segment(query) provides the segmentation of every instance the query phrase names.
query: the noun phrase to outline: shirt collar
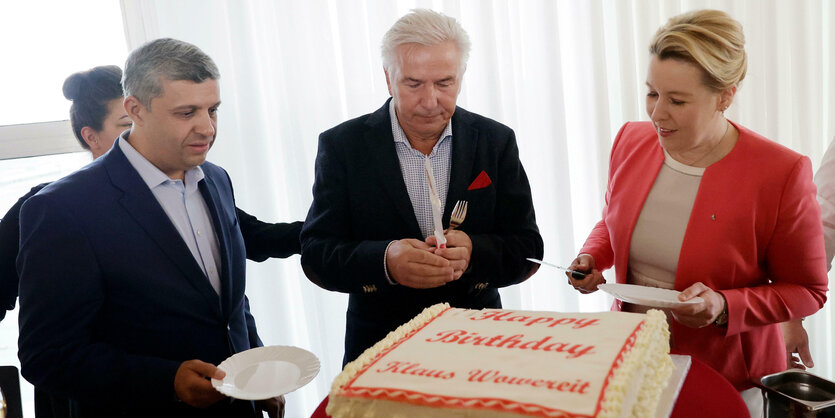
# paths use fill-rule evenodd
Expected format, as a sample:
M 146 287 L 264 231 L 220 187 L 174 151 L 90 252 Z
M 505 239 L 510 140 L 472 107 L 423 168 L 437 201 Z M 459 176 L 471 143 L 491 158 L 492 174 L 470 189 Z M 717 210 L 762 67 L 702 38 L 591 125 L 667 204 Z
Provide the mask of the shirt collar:
M 389 109 L 392 131 L 394 139 L 394 142 L 399 142 L 404 143 L 410 147 L 411 147 L 406 135 L 399 123 L 396 113 L 394 102 L 393 98 L 389 103 Z M 452 138 L 452 119 L 450 119 L 440 136 L 438 141 L 433 148 L 433 150 L 437 148 L 437 146 L 447 138 Z
M 128 130 L 121 134 L 118 140 L 118 145 L 130 163 L 150 189 L 152 189 L 162 184 L 165 184 L 171 180 L 169 177 L 155 166 L 136 150 L 133 148 L 128 139 L 130 131 Z M 204 178 L 204 174 L 201 167 L 197 166 L 186 171 L 185 176 L 185 184 L 195 184 Z

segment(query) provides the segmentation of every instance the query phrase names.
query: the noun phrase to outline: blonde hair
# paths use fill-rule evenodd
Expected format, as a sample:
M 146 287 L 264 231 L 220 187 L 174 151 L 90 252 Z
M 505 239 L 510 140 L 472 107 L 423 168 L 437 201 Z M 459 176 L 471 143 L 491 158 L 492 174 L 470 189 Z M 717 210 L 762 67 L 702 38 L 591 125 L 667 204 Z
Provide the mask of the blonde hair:
M 657 31 L 650 45 L 649 52 L 661 59 L 675 59 L 693 63 L 700 67 L 704 73 L 703 84 L 718 91 L 737 86 L 745 78 L 747 67 L 747 56 L 744 49 L 745 42 L 742 25 L 723 11 L 713 10 L 697 10 L 673 17 Z

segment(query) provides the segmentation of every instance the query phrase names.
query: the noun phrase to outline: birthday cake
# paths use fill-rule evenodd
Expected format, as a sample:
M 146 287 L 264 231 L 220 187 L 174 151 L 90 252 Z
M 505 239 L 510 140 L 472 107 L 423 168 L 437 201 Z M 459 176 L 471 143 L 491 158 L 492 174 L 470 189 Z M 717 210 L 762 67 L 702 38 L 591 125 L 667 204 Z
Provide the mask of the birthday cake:
M 534 312 L 493 309 L 471 310 L 451 308 L 446 304 L 439 304 L 426 309 L 411 321 L 401 326 L 345 367 L 334 380 L 326 413 L 335 418 L 362 417 L 513 417 L 533 416 L 554 417 L 653 417 L 657 403 L 673 368 L 669 353 L 669 335 L 665 314 L 652 310 L 645 314 L 617 312 L 581 313 Z

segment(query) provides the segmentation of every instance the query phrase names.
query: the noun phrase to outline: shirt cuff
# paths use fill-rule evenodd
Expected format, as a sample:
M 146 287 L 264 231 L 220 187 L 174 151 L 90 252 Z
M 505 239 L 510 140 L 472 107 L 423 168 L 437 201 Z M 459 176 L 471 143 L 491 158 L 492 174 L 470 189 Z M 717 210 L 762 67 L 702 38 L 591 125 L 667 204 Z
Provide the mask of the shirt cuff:
M 390 247 L 395 241 L 390 241 L 392 242 L 389 242 L 386 248 L 384 253 L 383 264 L 385 275 L 385 277 L 388 283 L 392 285 L 397 285 L 398 283 L 392 280 L 387 269 L 387 265 L 386 261 L 387 255 L 388 252 Z

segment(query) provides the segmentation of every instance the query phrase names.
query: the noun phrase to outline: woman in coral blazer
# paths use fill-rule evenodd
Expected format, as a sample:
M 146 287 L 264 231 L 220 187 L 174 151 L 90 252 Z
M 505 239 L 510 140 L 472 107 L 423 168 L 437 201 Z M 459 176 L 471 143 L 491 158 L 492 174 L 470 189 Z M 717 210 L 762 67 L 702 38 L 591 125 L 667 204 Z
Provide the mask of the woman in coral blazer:
M 711 365 L 741 391 L 752 387 L 752 379 L 787 368 L 780 322 L 813 314 L 826 302 L 827 278 L 822 228 L 809 159 L 726 119 L 723 112 L 731 104 L 737 86 L 746 73 L 741 25 L 721 11 L 697 11 L 672 18 L 657 34 L 650 49 L 652 54 L 647 80 L 647 110 L 652 121 L 624 124 L 613 145 L 603 219 L 594 228 L 572 268 L 592 273 L 585 280 L 568 279 L 580 291 L 589 292 L 605 281 L 599 271 L 615 266 L 617 283 L 634 283 L 682 290 L 682 301 L 699 296 L 705 301 L 671 310 L 671 343 L 675 351 L 693 356 Z M 641 307 L 617 303 L 614 308 L 641 312 Z M 743 395 L 748 404 L 761 402 L 757 393 Z

